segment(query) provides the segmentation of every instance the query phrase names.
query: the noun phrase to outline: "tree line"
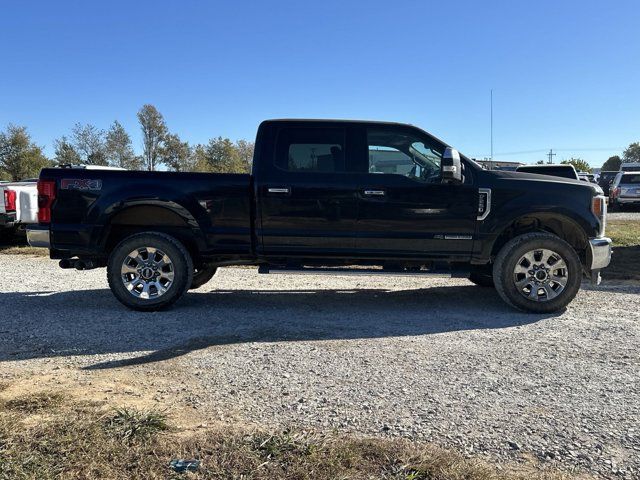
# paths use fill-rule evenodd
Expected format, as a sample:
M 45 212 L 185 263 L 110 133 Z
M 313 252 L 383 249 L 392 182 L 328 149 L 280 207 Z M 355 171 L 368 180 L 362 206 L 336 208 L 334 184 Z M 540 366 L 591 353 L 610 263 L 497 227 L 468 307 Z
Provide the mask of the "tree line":
M 42 148 L 33 141 L 25 126 L 10 125 L 0 133 L 0 180 L 16 181 L 37 176 L 41 168 L 66 164 L 79 165 L 95 165 L 119 167 L 134 170 L 152 170 L 165 169 L 184 172 L 244 173 L 250 171 L 255 143 L 245 140 L 232 141 L 228 138 L 219 137 L 210 139 L 206 144 L 191 145 L 169 130 L 163 116 L 154 105 L 146 104 L 137 113 L 142 135 L 142 155 L 136 154 L 129 134 L 116 119 L 106 131 L 91 124 L 76 123 L 68 135 L 64 135 L 54 141 L 54 158 L 47 158 Z
M 189 172 L 244 173 L 250 171 L 255 143 L 245 140 L 238 140 L 234 142 L 227 138 L 219 137 L 210 139 L 206 144 L 191 145 L 169 130 L 162 114 L 153 105 L 145 104 L 137 113 L 143 140 L 143 155 L 135 154 L 130 135 L 116 119 L 106 131 L 91 124 L 76 123 L 68 136 L 64 135 L 54 141 L 54 158 L 46 158 L 42 148 L 33 141 L 25 126 L 10 125 L 0 133 L 0 180 L 10 180 L 14 181 L 37 176 L 41 168 L 65 164 L 78 164 L 112 166 L 135 170 L 156 170 L 162 167 L 172 171 Z M 640 162 L 640 141 L 629 145 L 621 157 L 616 155 L 606 160 L 602 167 L 603 171 L 618 171 L 622 162 Z M 574 165 L 578 171 L 593 171 L 588 163 L 581 158 L 571 158 L 560 162 Z

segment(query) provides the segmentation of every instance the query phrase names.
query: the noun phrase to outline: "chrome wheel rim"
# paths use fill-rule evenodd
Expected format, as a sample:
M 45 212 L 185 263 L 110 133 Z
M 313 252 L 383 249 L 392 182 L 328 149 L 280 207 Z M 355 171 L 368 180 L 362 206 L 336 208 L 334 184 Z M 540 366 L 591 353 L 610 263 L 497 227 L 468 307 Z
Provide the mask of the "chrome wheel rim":
M 122 263 L 121 270 L 121 279 L 125 287 L 133 297 L 147 300 L 158 298 L 164 295 L 170 289 L 173 284 L 174 278 L 174 267 L 170 258 L 162 251 L 154 247 L 146 246 L 134 250 L 127 255 Z
M 569 272 L 565 261 L 558 253 L 548 249 L 536 249 L 528 252 L 519 259 L 514 268 L 514 283 L 520 294 L 529 300 L 537 302 L 544 302 L 552 300 L 562 293 L 566 286 L 569 278 Z

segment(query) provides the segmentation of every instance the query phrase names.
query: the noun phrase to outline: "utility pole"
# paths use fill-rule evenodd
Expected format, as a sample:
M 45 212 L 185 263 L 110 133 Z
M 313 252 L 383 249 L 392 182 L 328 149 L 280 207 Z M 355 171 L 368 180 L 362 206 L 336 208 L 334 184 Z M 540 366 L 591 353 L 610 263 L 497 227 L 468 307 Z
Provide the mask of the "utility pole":
M 548 164 L 553 164 L 553 157 L 556 156 L 556 155 L 551 148 L 548 154 L 547 153 L 548 160 Z
M 490 93 L 490 146 L 491 150 L 490 155 L 491 160 L 490 163 L 490 170 L 493 170 L 494 165 L 493 164 L 493 109 L 493 91 L 491 88 Z

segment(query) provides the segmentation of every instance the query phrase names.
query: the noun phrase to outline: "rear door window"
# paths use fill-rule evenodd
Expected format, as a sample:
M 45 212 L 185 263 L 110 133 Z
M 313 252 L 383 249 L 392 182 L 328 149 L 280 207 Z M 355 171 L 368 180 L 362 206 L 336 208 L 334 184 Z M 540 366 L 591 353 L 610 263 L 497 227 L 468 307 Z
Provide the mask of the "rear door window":
M 277 141 L 275 163 L 278 168 L 292 172 L 343 172 L 348 171 L 348 164 L 345 154 L 345 130 L 341 128 L 302 128 L 288 127 L 280 130 Z

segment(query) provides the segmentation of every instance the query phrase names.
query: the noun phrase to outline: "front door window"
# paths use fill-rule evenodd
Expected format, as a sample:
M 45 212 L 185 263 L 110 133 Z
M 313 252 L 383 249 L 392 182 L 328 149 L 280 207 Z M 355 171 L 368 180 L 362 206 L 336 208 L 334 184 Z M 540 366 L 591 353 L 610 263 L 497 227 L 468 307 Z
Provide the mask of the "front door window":
M 418 138 L 414 135 L 389 129 L 370 129 L 367 133 L 367 137 L 369 161 L 368 169 L 369 173 L 390 174 L 398 174 L 423 183 L 440 183 L 440 166 L 443 152 L 442 145 L 432 145 L 424 139 Z

